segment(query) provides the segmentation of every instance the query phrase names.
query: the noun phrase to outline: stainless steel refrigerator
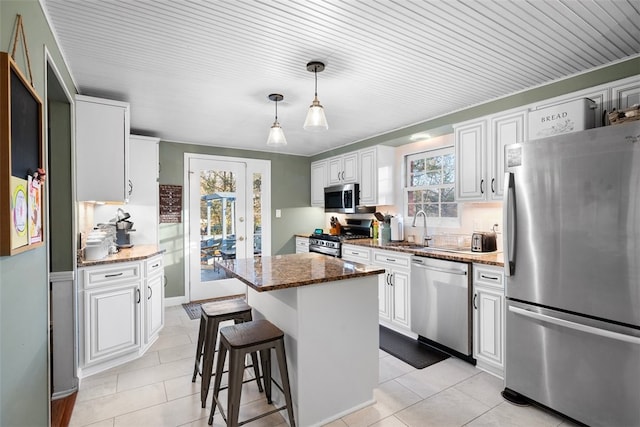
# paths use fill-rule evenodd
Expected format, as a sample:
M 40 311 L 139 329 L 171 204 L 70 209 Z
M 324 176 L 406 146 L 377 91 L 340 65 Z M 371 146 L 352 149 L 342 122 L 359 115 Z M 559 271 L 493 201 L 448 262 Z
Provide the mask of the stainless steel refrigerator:
M 640 121 L 556 136 L 507 146 L 505 150 L 504 250 L 507 281 L 506 294 L 505 395 L 517 398 L 524 396 L 586 424 L 596 426 L 640 426 Z

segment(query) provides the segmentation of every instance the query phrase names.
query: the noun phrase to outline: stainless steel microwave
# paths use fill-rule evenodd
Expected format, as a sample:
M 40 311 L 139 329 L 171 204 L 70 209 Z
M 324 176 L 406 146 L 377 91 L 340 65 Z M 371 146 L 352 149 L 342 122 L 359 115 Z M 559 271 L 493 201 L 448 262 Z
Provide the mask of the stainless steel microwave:
M 353 183 L 328 187 L 324 188 L 324 202 L 325 212 L 348 213 L 356 213 L 356 208 L 359 203 L 359 184 Z

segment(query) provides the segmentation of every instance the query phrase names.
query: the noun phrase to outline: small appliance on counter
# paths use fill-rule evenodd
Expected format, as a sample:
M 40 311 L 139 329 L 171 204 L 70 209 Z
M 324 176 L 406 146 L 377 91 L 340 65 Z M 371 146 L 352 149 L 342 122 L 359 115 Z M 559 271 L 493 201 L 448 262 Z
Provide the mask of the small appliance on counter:
M 130 239 L 130 233 L 134 231 L 133 226 L 133 222 L 129 221 L 130 214 L 126 212 L 119 208 L 116 217 L 110 221 L 115 221 L 116 233 L 116 244 L 118 248 L 131 248 L 132 246 Z
M 402 217 L 397 216 L 391 218 L 389 223 L 390 231 L 390 241 L 404 241 L 404 232 L 403 234 L 404 229 Z
M 471 247 L 471 252 L 492 252 L 497 250 L 496 232 L 474 232 L 472 236 Z
M 91 261 L 100 260 L 106 257 L 109 253 L 109 241 L 107 238 L 107 233 L 100 231 L 94 230 L 88 234 L 85 244 L 84 255 L 84 260 Z

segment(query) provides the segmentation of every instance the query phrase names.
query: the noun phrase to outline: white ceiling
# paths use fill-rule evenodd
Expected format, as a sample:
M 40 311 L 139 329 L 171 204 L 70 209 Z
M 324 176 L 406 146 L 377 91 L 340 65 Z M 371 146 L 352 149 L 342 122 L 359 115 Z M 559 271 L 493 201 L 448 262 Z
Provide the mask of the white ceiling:
M 311 155 L 430 119 L 460 109 L 640 54 L 640 2 L 636 0 L 325 0 L 238 0 L 212 1 L 156 0 L 44 0 L 44 5 L 80 93 L 130 102 L 132 132 L 157 136 L 165 140 L 267 151 L 266 139 L 274 117 L 274 104 L 266 96 L 271 93 L 282 93 L 285 99 L 278 104 L 278 116 L 289 144 L 278 152 Z M 315 59 L 326 63 L 325 71 L 318 74 L 318 96 L 326 111 L 329 131 L 313 134 L 302 129 L 307 109 L 313 98 L 314 80 L 305 63 Z

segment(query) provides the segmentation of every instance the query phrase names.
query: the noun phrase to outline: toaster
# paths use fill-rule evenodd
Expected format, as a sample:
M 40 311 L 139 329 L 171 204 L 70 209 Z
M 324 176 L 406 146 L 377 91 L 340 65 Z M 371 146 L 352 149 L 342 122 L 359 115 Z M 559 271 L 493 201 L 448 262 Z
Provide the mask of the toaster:
M 472 235 L 471 247 L 471 251 L 476 252 L 491 252 L 497 250 L 496 232 L 474 232 Z

